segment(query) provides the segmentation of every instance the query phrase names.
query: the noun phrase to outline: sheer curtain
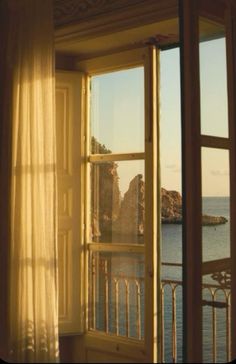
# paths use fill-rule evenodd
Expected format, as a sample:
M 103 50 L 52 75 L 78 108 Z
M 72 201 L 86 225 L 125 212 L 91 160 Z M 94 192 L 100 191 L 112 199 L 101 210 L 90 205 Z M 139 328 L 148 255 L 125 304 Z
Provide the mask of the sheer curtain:
M 1 44 L 0 77 L 1 88 L 0 95 L 1 118 L 0 143 L 0 258 L 0 322 L 1 358 L 15 362 L 55 362 L 59 360 L 58 334 L 57 262 L 57 226 L 56 153 L 54 95 L 54 69 L 52 4 L 51 0 L 2 0 L 1 5 L 0 46 Z

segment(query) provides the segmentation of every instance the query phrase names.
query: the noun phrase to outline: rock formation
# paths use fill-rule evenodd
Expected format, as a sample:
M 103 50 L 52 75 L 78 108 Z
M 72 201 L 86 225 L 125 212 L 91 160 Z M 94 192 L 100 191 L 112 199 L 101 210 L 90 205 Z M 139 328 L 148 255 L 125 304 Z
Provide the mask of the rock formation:
M 112 225 L 117 219 L 120 210 L 121 196 L 119 186 L 119 177 L 117 171 L 117 164 L 114 162 L 105 162 L 103 163 L 97 163 L 92 165 L 91 170 L 91 208 L 92 206 L 91 217 L 92 233 L 93 237 L 98 237 L 104 233 L 111 232 Z M 93 137 L 92 142 L 92 153 L 106 154 L 111 152 L 98 142 Z
M 93 163 L 91 169 L 91 216 L 92 234 L 95 238 L 107 233 L 127 234 L 138 236 L 143 235 L 144 229 L 145 205 L 144 207 L 145 197 L 145 185 L 142 174 L 136 175 L 130 182 L 129 187 L 122 200 L 119 185 L 119 178 L 117 170 L 118 165 L 114 162 L 104 162 L 102 163 Z M 179 192 L 175 191 L 171 191 L 161 188 L 161 221 L 165 224 L 182 224 L 182 198 Z M 202 225 L 215 225 L 227 223 L 227 218 L 220 216 L 216 216 L 202 215 Z M 92 138 L 92 153 L 105 154 L 112 152 L 104 146 L 97 142 L 95 138 Z
M 202 215 L 202 225 L 206 226 L 210 225 L 212 226 L 221 224 L 225 224 L 228 220 L 225 217 L 221 216 L 216 216 Z
M 138 175 L 134 177 L 131 181 L 129 185 L 128 191 L 124 195 L 124 197 L 121 203 L 120 211 L 117 219 L 114 225 L 114 231 L 118 233 L 125 234 L 139 235 L 143 235 L 144 231 L 144 209 L 145 211 L 144 202 L 144 197 L 145 187 L 142 174 L 138 174 Z
M 161 190 L 161 204 L 162 202 L 161 217 L 162 223 L 169 224 L 182 224 L 182 198 L 179 192 L 175 191 L 168 191 L 163 188 Z M 221 216 L 211 216 L 203 214 L 202 217 L 202 225 L 212 226 L 226 223 L 228 221 L 225 217 Z
M 161 217 L 162 223 L 182 223 L 182 199 L 180 194 L 176 191 L 167 191 L 166 189 L 162 188 L 161 189 Z

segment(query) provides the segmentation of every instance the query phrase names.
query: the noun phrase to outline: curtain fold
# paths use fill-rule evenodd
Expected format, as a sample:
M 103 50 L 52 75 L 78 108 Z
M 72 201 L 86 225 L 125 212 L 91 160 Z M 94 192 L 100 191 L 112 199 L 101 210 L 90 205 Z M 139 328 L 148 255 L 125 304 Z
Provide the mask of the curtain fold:
M 57 200 L 56 167 L 56 144 L 54 98 L 55 89 L 54 80 L 54 61 L 52 0 L 3 0 L 1 4 L 1 26 L 0 43 L 4 52 L 0 64 L 1 99 L 0 104 L 2 117 L 0 135 L 0 189 L 1 193 L 0 200 L 0 261 L 1 267 L 0 290 L 1 299 L 0 308 L 0 319 L 3 324 L 0 334 L 1 358 L 15 362 L 59 362 L 58 331 L 58 293 L 57 270 Z

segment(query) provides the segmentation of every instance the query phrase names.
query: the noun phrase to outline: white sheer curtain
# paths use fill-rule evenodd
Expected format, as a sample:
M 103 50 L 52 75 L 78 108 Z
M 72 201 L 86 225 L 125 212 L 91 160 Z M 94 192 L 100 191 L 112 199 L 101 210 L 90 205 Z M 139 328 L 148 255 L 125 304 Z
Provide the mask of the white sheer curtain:
M 54 106 L 54 66 L 52 4 L 52 0 L 1 0 L 1 27 L 0 44 L 1 50 L 0 103 L 2 117 L 0 135 L 0 180 L 0 263 L 1 267 L 0 292 L 1 358 L 15 362 L 55 362 L 59 360 L 58 334 L 57 262 L 57 217 L 55 113 Z

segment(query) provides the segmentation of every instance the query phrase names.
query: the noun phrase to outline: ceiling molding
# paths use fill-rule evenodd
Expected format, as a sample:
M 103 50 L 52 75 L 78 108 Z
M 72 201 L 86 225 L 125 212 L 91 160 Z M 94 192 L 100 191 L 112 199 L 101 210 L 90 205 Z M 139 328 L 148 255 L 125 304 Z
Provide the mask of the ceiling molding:
M 110 52 L 111 45 L 116 49 L 122 49 L 122 47 L 139 46 L 138 41 L 142 43 L 146 40 L 154 42 L 160 45 L 178 43 L 178 8 L 179 0 L 54 0 L 55 32 L 55 45 L 57 52 L 80 56 L 86 58 L 98 52 Z M 199 8 L 199 15 L 208 21 L 209 27 L 214 26 L 214 22 L 224 23 L 225 2 L 230 0 L 197 0 Z M 134 33 L 140 31 L 139 39 Z M 175 21 L 175 27 L 173 27 L 173 21 Z M 129 44 L 126 43 L 129 36 Z M 165 28 L 162 27 L 167 22 Z
M 70 24 L 96 16 L 116 11 L 120 9 L 124 9 L 136 6 L 136 5 L 149 2 L 146 0 L 85 0 L 53 0 L 54 6 L 54 23 L 56 28 L 69 24 Z
M 204 17 L 209 18 L 214 21 L 219 22 L 224 22 L 225 11 L 227 2 L 227 0 L 214 0 L 214 2 L 211 1 L 213 0 L 199 0 L 199 8 L 200 16 Z M 214 6 L 211 5 L 214 4 Z
M 65 42 L 67 44 L 80 40 L 86 40 L 105 35 L 148 24 L 155 23 L 162 20 L 174 18 L 178 16 L 178 0 L 85 0 L 68 0 L 64 1 L 60 0 L 54 0 L 55 10 L 54 8 L 55 20 L 55 40 L 56 44 L 61 44 Z M 79 7 L 86 3 L 88 7 L 83 9 L 84 13 L 78 11 Z M 59 21 L 59 17 L 66 17 L 63 21 Z

